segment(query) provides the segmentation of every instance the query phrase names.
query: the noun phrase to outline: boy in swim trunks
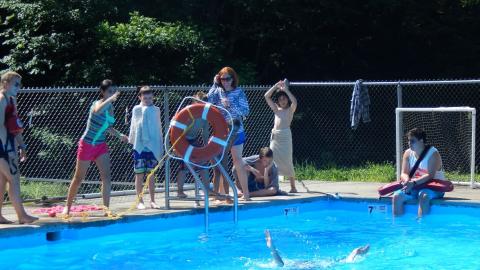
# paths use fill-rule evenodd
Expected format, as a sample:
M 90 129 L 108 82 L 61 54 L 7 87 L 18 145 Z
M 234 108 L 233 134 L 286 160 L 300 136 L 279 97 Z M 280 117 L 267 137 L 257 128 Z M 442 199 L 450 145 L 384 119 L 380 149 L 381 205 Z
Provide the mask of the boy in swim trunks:
M 132 119 L 130 127 L 129 141 L 133 146 L 134 169 L 135 175 L 135 184 L 138 201 L 137 208 L 141 210 L 145 209 L 143 198 L 141 196 L 145 175 L 149 176 L 151 171 L 156 168 L 163 155 L 163 142 L 162 127 L 160 115 L 160 108 L 154 105 L 154 95 L 149 86 L 140 86 L 138 96 L 141 102 L 132 109 Z M 155 209 L 159 208 L 155 201 L 155 183 L 153 175 L 147 178 L 150 196 L 150 206 Z

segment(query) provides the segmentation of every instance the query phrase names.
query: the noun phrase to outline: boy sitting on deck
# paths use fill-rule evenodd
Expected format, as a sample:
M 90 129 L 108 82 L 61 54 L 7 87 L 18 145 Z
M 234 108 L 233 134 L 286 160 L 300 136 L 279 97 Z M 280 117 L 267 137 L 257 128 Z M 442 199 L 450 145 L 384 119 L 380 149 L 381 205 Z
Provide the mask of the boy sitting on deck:
M 245 164 L 243 169 L 247 172 L 248 186 L 249 192 L 251 197 L 258 197 L 279 195 L 284 193 L 279 188 L 278 171 L 276 166 L 273 161 L 273 151 L 268 147 L 264 147 L 260 149 L 259 154 L 248 157 L 244 157 L 243 161 Z M 236 180 L 238 179 L 235 166 L 233 169 L 233 174 Z M 237 181 L 236 182 L 238 187 L 241 191 L 241 188 Z

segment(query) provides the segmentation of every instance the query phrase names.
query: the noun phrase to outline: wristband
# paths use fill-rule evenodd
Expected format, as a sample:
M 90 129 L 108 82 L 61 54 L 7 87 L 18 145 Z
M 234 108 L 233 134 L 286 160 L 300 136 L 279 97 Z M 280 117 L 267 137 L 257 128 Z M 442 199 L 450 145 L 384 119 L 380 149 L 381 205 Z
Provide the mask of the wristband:
M 22 144 L 18 146 L 18 149 L 25 150 L 26 150 L 27 146 L 26 144 Z
M 116 130 L 115 131 L 115 135 L 117 138 L 121 138 L 123 135 L 120 131 Z

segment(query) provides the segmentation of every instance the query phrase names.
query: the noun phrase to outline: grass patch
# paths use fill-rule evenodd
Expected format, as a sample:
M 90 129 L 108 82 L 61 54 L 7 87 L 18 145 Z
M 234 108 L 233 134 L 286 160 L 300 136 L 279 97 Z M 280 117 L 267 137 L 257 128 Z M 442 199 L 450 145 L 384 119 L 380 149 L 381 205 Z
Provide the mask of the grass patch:
M 68 191 L 68 184 L 62 183 L 53 183 L 41 182 L 25 181 L 21 181 L 21 197 L 24 199 L 39 199 L 45 196 L 49 198 L 53 197 L 57 197 L 66 196 Z
M 445 172 L 445 175 L 447 179 L 452 180 L 450 181 L 470 182 L 470 174 L 461 173 L 456 171 L 452 171 L 448 172 Z M 475 174 L 474 178 L 476 180 L 480 179 L 480 174 Z
M 341 181 L 377 182 L 390 182 L 395 180 L 396 169 L 394 165 L 389 163 L 377 164 L 369 162 L 362 166 L 354 167 L 339 167 L 333 166 L 322 168 L 317 168 L 313 163 L 306 162 L 295 165 L 296 178 L 304 180 L 308 180 Z
M 313 163 L 305 162 L 300 164 L 299 163 L 295 164 L 296 178 L 303 180 L 312 180 L 335 181 L 339 182 L 344 181 L 371 182 L 383 182 L 387 183 L 396 180 L 396 170 L 394 165 L 389 163 L 376 164 L 369 162 L 362 166 L 354 167 L 339 167 L 333 166 L 317 168 Z M 452 171 L 450 172 L 445 172 L 446 178 L 453 181 L 470 182 L 470 174 L 469 174 Z M 474 179 L 480 179 L 480 175 L 476 174 Z

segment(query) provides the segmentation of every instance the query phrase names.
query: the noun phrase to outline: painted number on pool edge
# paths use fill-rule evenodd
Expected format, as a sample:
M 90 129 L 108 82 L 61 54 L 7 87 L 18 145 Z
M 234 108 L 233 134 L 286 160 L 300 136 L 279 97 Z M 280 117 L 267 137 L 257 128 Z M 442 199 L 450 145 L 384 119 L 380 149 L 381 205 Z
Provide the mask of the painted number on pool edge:
M 292 207 L 290 208 L 284 208 L 284 215 L 287 216 L 293 214 L 298 214 L 299 212 L 299 208 L 297 207 Z
M 385 213 L 387 210 L 387 206 L 385 205 L 369 205 L 368 207 L 368 211 L 371 215 L 372 212 L 378 212 Z

